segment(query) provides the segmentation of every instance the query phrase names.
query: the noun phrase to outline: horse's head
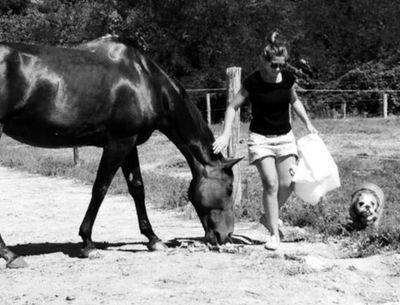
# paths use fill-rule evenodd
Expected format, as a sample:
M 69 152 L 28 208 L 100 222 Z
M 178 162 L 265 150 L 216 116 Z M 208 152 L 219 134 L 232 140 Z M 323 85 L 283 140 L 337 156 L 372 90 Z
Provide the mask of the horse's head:
M 222 244 L 228 241 L 229 237 L 233 233 L 234 223 L 233 198 L 232 199 L 233 185 L 233 174 L 232 167 L 243 158 L 217 161 L 217 163 L 212 165 L 205 165 L 203 171 L 200 176 L 193 179 L 189 189 L 189 199 L 193 204 L 201 221 L 204 228 L 206 241 L 212 244 Z

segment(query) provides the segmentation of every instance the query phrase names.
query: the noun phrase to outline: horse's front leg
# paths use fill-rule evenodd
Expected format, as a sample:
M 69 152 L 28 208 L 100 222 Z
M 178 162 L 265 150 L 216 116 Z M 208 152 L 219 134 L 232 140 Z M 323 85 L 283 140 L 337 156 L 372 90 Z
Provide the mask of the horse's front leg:
M 129 192 L 133 198 L 135 203 L 138 218 L 139 226 L 141 233 L 147 237 L 149 241 L 148 246 L 149 250 L 163 250 L 167 248 L 165 244 L 157 237 L 153 230 L 147 214 L 145 203 L 144 187 L 140 167 L 138 156 L 138 152 L 135 146 L 129 153 L 126 157 L 121 167 L 127 183 Z
M 120 166 L 126 155 L 131 149 L 133 144 L 132 142 L 128 144 L 120 143 L 113 143 L 104 148 L 94 184 L 92 190 L 92 195 L 88 209 L 80 227 L 79 234 L 83 240 L 82 257 L 88 257 L 94 255 L 98 255 L 92 239 L 92 230 L 97 214 L 109 187 L 116 172 Z

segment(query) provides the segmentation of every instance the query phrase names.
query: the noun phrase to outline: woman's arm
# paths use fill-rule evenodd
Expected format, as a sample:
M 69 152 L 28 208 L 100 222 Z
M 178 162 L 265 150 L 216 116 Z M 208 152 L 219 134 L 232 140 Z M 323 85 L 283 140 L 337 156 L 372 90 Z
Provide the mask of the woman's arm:
M 247 90 L 242 87 L 239 91 L 234 97 L 231 103 L 227 107 L 225 114 L 223 131 L 221 135 L 217 138 L 213 144 L 213 149 L 214 153 L 219 153 L 228 146 L 229 140 L 231 133 L 233 121 L 237 110 L 245 101 L 248 96 Z
M 295 90 L 293 86 L 291 92 L 291 103 L 293 108 L 295 112 L 303 122 L 310 133 L 317 133 L 317 131 L 311 123 L 309 119 L 306 111 L 302 103 L 299 99 Z

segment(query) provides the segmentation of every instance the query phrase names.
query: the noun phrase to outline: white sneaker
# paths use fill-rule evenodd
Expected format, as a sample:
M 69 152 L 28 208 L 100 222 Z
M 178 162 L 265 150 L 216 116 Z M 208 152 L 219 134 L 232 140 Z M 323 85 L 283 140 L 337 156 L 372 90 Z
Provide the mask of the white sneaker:
M 279 237 L 278 237 L 274 235 L 272 236 L 267 236 L 267 240 L 264 246 L 265 249 L 273 251 L 277 250 L 279 247 L 280 242 Z
M 279 235 L 280 239 L 284 239 L 283 229 L 285 226 L 283 222 L 279 217 L 278 220 L 278 225 Z M 259 220 L 259 221 L 263 226 L 267 228 L 266 223 L 265 214 L 262 214 L 262 215 Z

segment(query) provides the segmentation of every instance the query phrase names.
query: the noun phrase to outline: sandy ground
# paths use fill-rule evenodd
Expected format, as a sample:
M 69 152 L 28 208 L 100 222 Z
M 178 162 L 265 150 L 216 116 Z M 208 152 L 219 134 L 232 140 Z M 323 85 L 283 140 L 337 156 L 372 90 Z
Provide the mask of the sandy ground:
M 258 223 L 236 223 L 235 234 L 245 236 L 244 240 L 252 239 L 254 244 L 236 244 L 218 251 L 211 251 L 198 240 L 204 235 L 199 220 L 186 220 L 175 212 L 149 209 L 149 216 L 156 233 L 170 245 L 166 252 L 148 252 L 145 244 L 146 240 L 139 232 L 133 203 L 128 196 L 114 196 L 108 195 L 100 211 L 94 228 L 93 237 L 101 249 L 102 259 L 79 259 L 78 255 L 81 241 L 77 233 L 89 200 L 91 187 L 69 180 L 42 177 L 0 168 L 0 229 L 4 239 L 14 251 L 24 256 L 29 265 L 26 269 L 6 269 L 4 261 L 0 261 L 0 304 L 218 304 L 400 304 L 400 253 L 391 253 L 359 259 L 344 259 L 337 244 L 294 242 L 283 242 L 281 249 L 275 252 L 265 251 L 261 244 L 267 231 Z

